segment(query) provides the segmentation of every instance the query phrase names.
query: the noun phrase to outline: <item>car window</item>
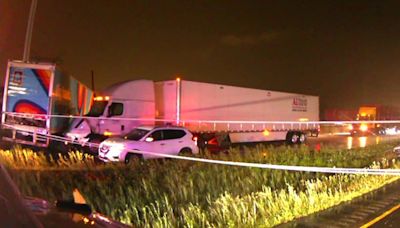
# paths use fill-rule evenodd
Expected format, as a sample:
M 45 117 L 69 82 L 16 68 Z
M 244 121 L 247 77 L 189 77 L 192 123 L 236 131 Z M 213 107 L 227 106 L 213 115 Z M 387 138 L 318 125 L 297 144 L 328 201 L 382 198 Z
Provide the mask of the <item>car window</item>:
M 109 108 L 108 113 L 108 115 L 109 117 L 114 116 L 118 116 L 123 114 L 123 112 L 124 108 L 122 103 L 112 103 Z
M 174 139 L 178 139 L 181 138 L 186 135 L 186 132 L 182 130 L 176 130 L 170 129 L 172 130 L 163 130 L 163 134 L 164 140 Z
M 163 140 L 163 132 L 160 130 L 156 130 L 158 131 L 154 131 L 151 135 L 151 137 L 155 140 L 153 141 Z
M 135 129 L 133 130 L 124 137 L 125 139 L 137 141 L 139 140 L 149 132 L 148 130 L 140 129 Z

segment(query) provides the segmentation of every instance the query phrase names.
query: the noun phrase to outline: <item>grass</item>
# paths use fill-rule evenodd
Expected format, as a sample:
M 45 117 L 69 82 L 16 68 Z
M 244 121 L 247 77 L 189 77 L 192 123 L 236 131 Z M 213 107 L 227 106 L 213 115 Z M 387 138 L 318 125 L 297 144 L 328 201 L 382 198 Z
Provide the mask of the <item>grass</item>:
M 92 157 L 73 151 L 67 156 L 57 160 L 28 150 L 17 148 L 15 151 L 0 151 L 0 161 L 9 168 L 14 179 L 24 194 L 52 200 L 71 197 L 72 190 L 77 187 L 95 209 L 120 221 L 140 227 L 229 227 L 257 226 L 269 227 L 313 213 L 354 198 L 398 179 L 392 176 L 333 175 L 225 166 L 172 160 L 152 160 L 127 166 L 118 164 L 97 165 Z M 342 167 L 369 167 L 372 163 L 376 167 L 397 167 L 396 162 L 392 162 L 393 154 L 388 152 L 396 143 L 386 143 L 369 147 L 349 150 L 340 150 L 322 147 L 321 151 L 315 151 L 305 146 L 297 147 L 270 147 L 260 146 L 241 150 L 232 148 L 228 154 L 214 154 L 206 153 L 203 157 L 215 159 L 291 165 Z

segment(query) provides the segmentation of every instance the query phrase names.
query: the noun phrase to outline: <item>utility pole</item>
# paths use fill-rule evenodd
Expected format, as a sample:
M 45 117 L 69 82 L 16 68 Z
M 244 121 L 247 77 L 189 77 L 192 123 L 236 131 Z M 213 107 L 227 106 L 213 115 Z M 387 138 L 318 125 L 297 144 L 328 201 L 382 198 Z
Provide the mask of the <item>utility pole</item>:
M 91 70 L 91 87 L 93 88 L 91 88 L 93 92 L 94 98 L 96 96 L 95 89 L 94 73 L 94 72 L 95 71 Z
M 37 0 L 32 0 L 30 10 L 27 28 L 26 32 L 24 48 L 23 59 L 24 62 L 29 62 L 30 58 L 30 51 L 32 34 L 34 21 L 37 5 Z

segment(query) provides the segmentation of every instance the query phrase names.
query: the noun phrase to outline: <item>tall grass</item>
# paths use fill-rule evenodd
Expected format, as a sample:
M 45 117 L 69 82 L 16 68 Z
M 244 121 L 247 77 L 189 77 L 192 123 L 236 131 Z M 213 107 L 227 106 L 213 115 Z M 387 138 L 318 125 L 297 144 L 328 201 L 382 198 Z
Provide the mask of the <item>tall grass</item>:
M 14 151 L 0 151 L 0 160 L 10 168 L 12 176 L 25 194 L 52 200 L 69 197 L 74 188 L 78 188 L 95 209 L 123 222 L 142 227 L 202 227 L 271 226 L 324 209 L 350 199 L 394 181 L 398 177 L 354 175 L 333 175 L 237 167 L 171 160 L 151 160 L 129 166 L 119 165 L 96 165 L 92 157 L 74 153 L 62 162 L 52 160 L 31 152 L 18 149 Z M 393 146 L 393 142 L 370 147 L 350 150 L 340 150 L 323 147 L 321 151 L 315 151 L 305 146 L 297 147 L 270 147 L 260 146 L 243 150 L 233 149 L 227 154 L 207 154 L 201 155 L 207 158 L 227 160 L 278 164 L 341 167 L 366 167 L 374 164 L 385 168 L 396 164 L 391 160 L 393 156 L 389 151 Z M 31 163 L 30 159 L 39 160 Z

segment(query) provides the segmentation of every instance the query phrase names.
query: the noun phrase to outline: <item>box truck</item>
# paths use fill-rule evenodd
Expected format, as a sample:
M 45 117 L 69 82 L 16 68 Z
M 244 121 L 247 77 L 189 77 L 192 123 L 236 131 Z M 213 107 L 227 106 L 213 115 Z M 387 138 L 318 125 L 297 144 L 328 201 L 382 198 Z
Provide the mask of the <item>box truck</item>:
M 359 107 L 357 115 L 356 114 L 355 120 L 360 121 L 379 121 L 396 120 L 400 120 L 400 108 L 395 106 L 381 105 L 365 105 Z M 383 124 L 379 123 L 366 123 L 368 122 L 362 123 L 358 124 L 352 124 L 349 128 L 350 134 L 354 135 L 375 134 L 381 135 L 385 135 L 386 133 L 397 132 L 398 124 L 394 123 L 387 123 Z
M 72 77 L 61 73 L 57 68 L 55 64 L 47 63 L 28 63 L 17 61 L 9 61 L 5 78 L 1 120 L 3 133 L 3 139 L 19 143 L 47 147 L 49 144 L 49 139 L 44 137 L 38 137 L 38 134 L 49 134 L 62 135 L 69 129 L 72 119 L 64 118 L 49 117 L 49 115 L 84 115 L 89 111 L 93 98 L 93 92 L 87 87 Z
M 235 143 L 287 140 L 292 143 L 303 143 L 308 135 L 318 136 L 319 126 L 308 121 L 319 121 L 319 98 L 315 96 L 239 87 L 183 80 L 172 80 L 155 82 L 148 80 L 138 80 L 128 81 L 116 84 L 102 91 L 99 96 L 95 97 L 91 111 L 87 114 L 88 118 L 75 121 L 67 135 L 71 140 L 100 142 L 110 136 L 125 135 L 134 128 L 141 125 L 178 125 L 187 128 L 198 137 L 200 147 L 210 147 L 214 145 L 218 147 Z

